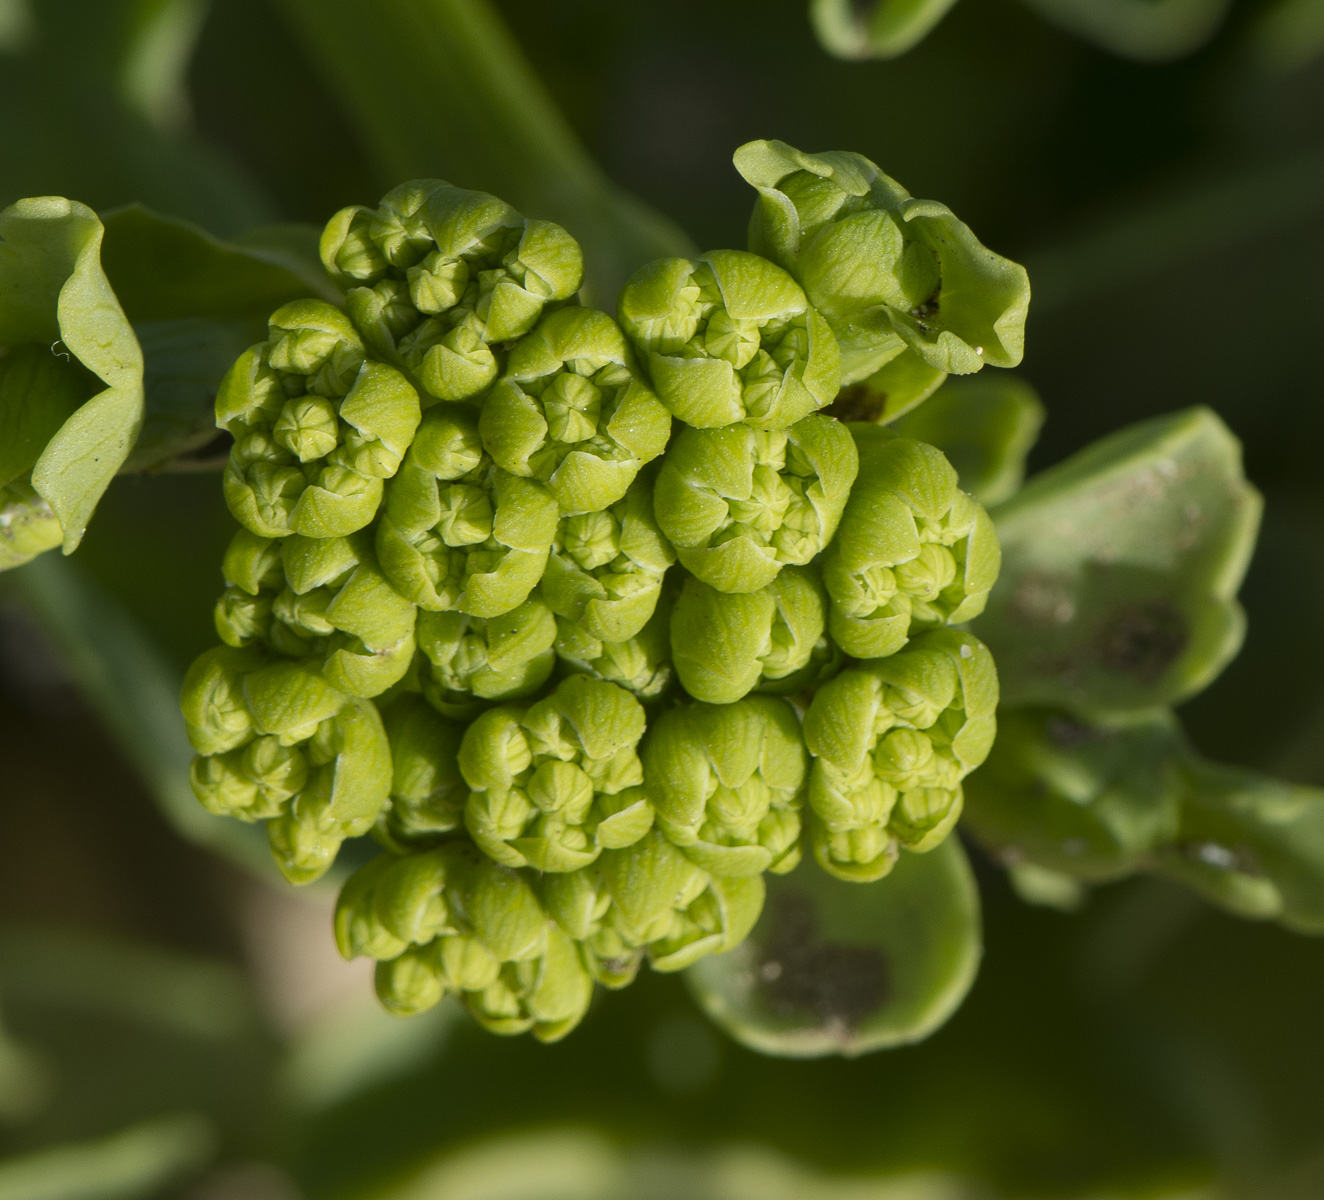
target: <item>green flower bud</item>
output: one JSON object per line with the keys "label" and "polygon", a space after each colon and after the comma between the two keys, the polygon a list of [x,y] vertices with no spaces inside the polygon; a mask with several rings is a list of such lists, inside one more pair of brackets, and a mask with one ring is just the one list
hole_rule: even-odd
{"label": "green flower bud", "polygon": [[40,554],[61,544],[63,537],[62,525],[48,504],[27,481],[18,480],[0,488],[0,572],[20,565]]}
{"label": "green flower bud", "polygon": [[378,958],[377,991],[385,1007],[397,1013],[414,1013],[436,1004],[446,993],[458,996],[476,1020],[495,1033],[515,1034],[530,1030],[544,1042],[564,1037],[582,1018],[592,995],[592,980],[577,942],[549,918],[525,874],[494,864],[467,843],[451,841],[431,851],[378,858],[355,873],[340,891],[335,922],[337,942],[346,959],[361,955]]}
{"label": "green flower bud", "polygon": [[1002,561],[996,533],[982,505],[958,489],[956,473],[938,449],[909,439],[888,437],[886,431],[860,426],[878,435],[863,442],[859,473],[835,537],[822,558],[823,579],[831,599],[828,624],[830,635],[845,652],[861,659],[891,655],[903,646],[911,629],[965,622],[982,612]]}
{"label": "green flower bud", "polygon": [[428,397],[447,402],[477,397],[498,378],[505,358],[501,344],[529,333],[545,310],[573,298],[583,277],[582,253],[576,241],[561,227],[546,221],[525,220],[509,205],[486,193],[467,191],[438,180],[420,180],[394,188],[375,210],[356,206],[342,210],[325,226],[320,253],[330,275],[348,289],[346,306],[372,352],[408,371]]}
{"label": "green flower bud", "polygon": [[567,308],[549,315],[511,349],[506,374],[484,399],[479,426],[484,446],[501,469],[549,484],[564,514],[599,512],[620,500],[643,465],[663,453],[671,432],[671,416],[636,373],[633,359],[621,330],[607,314],[584,308]]}
{"label": "green flower bud", "polygon": [[676,556],[654,520],[651,478],[644,478],[607,510],[561,518],[540,589],[553,613],[580,628],[583,637],[601,642],[624,642],[637,636],[656,610],[666,572]]}
{"label": "green flower bud", "polygon": [[310,538],[295,534],[275,541],[240,529],[228,547],[222,567],[229,586],[215,606],[215,624],[221,640],[234,648],[257,644],[280,655],[315,662],[331,685],[348,695],[366,697],[381,694],[404,676],[414,655],[416,607],[394,589],[377,566],[370,536],[364,531],[348,537]]}
{"label": "green flower bud", "polygon": [[524,604],[500,616],[485,619],[454,612],[423,612],[418,623],[418,642],[426,663],[420,667],[420,685],[429,703],[439,712],[452,717],[469,717],[490,702],[522,698],[536,692],[549,677],[555,664],[556,619],[536,592]]}
{"label": "green flower bud", "polygon": [[809,685],[824,664],[840,658],[824,635],[827,598],[814,567],[787,567],[767,586],[753,593],[733,594],[719,592],[693,577],[687,579],[672,612],[670,625],[673,662],[681,683],[694,698],[714,704],[731,704],[755,689],[785,692]]}
{"label": "green flower bud", "polygon": [[784,429],[832,401],[839,389],[839,351],[830,328],[789,274],[767,259],[743,251],[719,250],[695,259],[663,258],[638,269],[627,283],[618,302],[618,318],[626,333],[645,359],[655,389],[662,403],[679,419],[698,428],[714,428],[742,422],[761,429]]}
{"label": "green flower bud", "polygon": [[654,494],[656,521],[675,548],[682,564],[697,577],[722,592],[754,592],[770,583],[784,564],[807,564],[827,545],[835,533],[858,469],[858,451],[846,427],[832,418],[816,415],[805,418],[787,430],[763,431],[740,425],[717,430],[683,429],[662,461]]}
{"label": "green flower bud", "polygon": [[455,611],[482,618],[501,616],[524,603],[542,576],[557,525],[559,507],[547,486],[537,481],[518,477],[496,467],[483,449],[473,413],[460,406],[444,405],[429,411],[398,475],[389,484],[376,544],[383,571],[400,592],[422,608],[434,611]]}
{"label": "green flower bud", "polygon": [[673,676],[668,632],[670,605],[664,593],[661,603],[639,633],[623,641],[613,642],[597,639],[587,632],[583,623],[557,618],[556,654],[565,667],[618,685],[633,693],[641,702],[648,703],[665,695],[671,684]]}
{"label": "green flower bud", "polygon": [[655,971],[679,971],[708,955],[729,950],[744,940],[761,912],[765,889],[761,874],[730,879],[711,875],[685,856],[660,831],[654,830],[629,848],[606,851],[594,867],[611,902],[598,930],[585,944],[592,965],[606,972],[627,969],[631,951],[645,951]]}
{"label": "green flower bud", "polygon": [[800,809],[808,759],[795,712],[785,700],[759,695],[728,704],[690,704],[667,711],[654,721],[642,749],[647,794],[653,805],[659,829],[690,860],[714,876],[750,877],[768,870],[784,874],[799,862]]}
{"label": "green flower bud", "polygon": [[341,537],[369,525],[382,499],[382,480],[395,474],[417,428],[421,415],[417,393],[400,373],[386,364],[365,360],[364,346],[345,314],[323,301],[307,300],[284,305],[270,319],[268,341],[250,349],[237,360],[220,384],[216,401],[217,424],[235,438],[223,483],[228,508],[245,528],[263,537],[283,537],[293,533],[311,537]]}
{"label": "green flower bud", "polygon": [[642,769],[636,750],[646,722],[640,703],[622,687],[576,674],[563,681],[551,695],[527,708],[504,706],[481,714],[466,730],[459,753],[459,767],[471,790],[465,809],[465,823],[475,842],[496,861],[511,866],[532,866],[543,871],[573,871],[593,861],[603,849],[627,846],[638,840],[652,824],[653,812],[641,789]]}
{"label": "green flower bud", "polygon": [[867,881],[884,876],[894,863],[900,846],[918,852],[933,848],[945,838],[958,819],[962,804],[961,780],[987,757],[996,731],[997,679],[991,655],[973,635],[953,630],[935,630],[917,636],[904,652],[845,670],[818,690],[803,719],[804,740],[813,758],[808,791],[814,852],[821,866],[841,879]]}
{"label": "green flower bud", "polygon": [[1024,268],[983,248],[969,228],[940,203],[915,199],[867,158],[843,151],[808,155],[780,141],[753,141],[736,150],[736,170],[760,192],[749,229],[750,247],[790,270],[830,324],[841,345],[842,383],[852,383],[873,373],[908,346],[935,369],[964,375],[988,365],[1013,368],[1021,361],[1030,287]]}
{"label": "green flower bud", "polygon": [[308,883],[326,872],[345,838],[360,836],[371,828],[390,793],[392,768],[389,745],[376,708],[369,701],[353,699],[334,687],[310,663],[273,659],[259,646],[220,646],[202,654],[186,674],[181,704],[190,740],[199,756],[191,767],[191,782],[197,798],[209,811],[247,821],[266,821],[269,840],[279,867],[292,883]]}
{"label": "green flower bud", "polygon": [[390,803],[378,821],[377,835],[390,849],[400,850],[434,839],[461,827],[468,789],[458,769],[457,754],[464,727],[435,713],[430,704],[417,695],[404,694],[387,706],[382,714],[392,756],[393,770]]}

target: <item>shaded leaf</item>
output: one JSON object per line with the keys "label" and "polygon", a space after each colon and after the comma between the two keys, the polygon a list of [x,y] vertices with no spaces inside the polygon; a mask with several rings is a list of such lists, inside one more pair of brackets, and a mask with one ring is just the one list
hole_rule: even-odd
{"label": "shaded leaf", "polygon": [[1245,619],[1235,597],[1253,547],[1261,509],[1260,495],[1243,477],[1239,443],[1212,411],[1197,408],[1147,421],[1106,438],[1032,480],[1010,500],[991,510],[1003,549],[1003,568],[985,611],[973,627],[997,658],[1005,705],[1042,704],[1094,715],[1133,712],[1177,702],[1205,688],[1240,648]]}
{"label": "shaded leaf", "polygon": [[1027,4],[1056,25],[1115,54],[1144,61],[1157,62],[1182,57],[1194,51],[1210,39],[1222,23],[1230,7],[1231,0],[1024,0]]}
{"label": "shaded leaf", "polygon": [[94,1141],[60,1145],[0,1162],[0,1200],[128,1200],[155,1195],[164,1186],[198,1169],[210,1157],[214,1140],[209,1122],[195,1115],[180,1115],[147,1122]]}
{"label": "shaded leaf", "polygon": [[1114,728],[1087,724],[1052,710],[1004,709],[999,714],[998,737],[986,763],[965,781],[965,827],[1007,865],[1023,863],[1093,882],[1119,877],[1141,868],[1150,852],[1176,834],[1183,786],[1182,764],[1189,751],[1175,719],[1166,711]]}
{"label": "shaded leaf", "polygon": [[1159,869],[1187,884],[1215,904],[1243,917],[1275,919],[1296,932],[1324,934],[1324,790],[1302,786],[1194,758],[1186,767],[1186,791],[1181,808],[1180,824],[1171,843],[1155,856]]}
{"label": "shaded leaf", "polygon": [[934,394],[948,376],[946,372],[930,366],[911,349],[907,348],[882,367],[864,379],[844,387],[826,411],[847,422],[860,421],[887,424],[916,408]]}
{"label": "shaded leaf", "polygon": [[998,504],[1013,495],[1023,482],[1026,459],[1038,436],[1045,412],[1036,392],[1028,383],[1005,373],[982,372],[977,376],[946,380],[921,408],[903,415],[892,427],[900,435],[938,446],[958,472],[961,487],[986,505]]}
{"label": "shaded leaf", "polygon": [[960,1004],[974,980],[981,951],[978,890],[965,855],[956,839],[950,839],[926,854],[904,853],[889,876],[869,884],[846,883],[807,863],[786,877],[770,876],[764,914],[747,940],[733,951],[704,960],[690,969],[686,977],[698,1003],[718,1025],[743,1044],[767,1054],[785,1057],[853,1056],[922,1040],[944,1023]]}
{"label": "shaded leaf", "polygon": [[838,57],[857,59],[872,58],[887,59],[901,55],[923,40],[953,6],[954,0],[811,0],[810,15],[816,33],[823,47]]}

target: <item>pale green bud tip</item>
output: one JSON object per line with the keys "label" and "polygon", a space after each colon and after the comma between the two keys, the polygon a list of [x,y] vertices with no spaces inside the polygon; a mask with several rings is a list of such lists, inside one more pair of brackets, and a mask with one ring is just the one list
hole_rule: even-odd
{"label": "pale green bud tip", "polygon": [[501,616],[485,619],[454,612],[423,612],[418,625],[418,643],[425,660],[420,663],[420,684],[429,703],[440,713],[459,718],[471,716],[490,704],[531,695],[547,681],[555,664],[556,621],[551,611],[536,592],[524,604]]}
{"label": "pale green bud tip", "polygon": [[383,720],[390,745],[393,769],[390,801],[378,823],[377,835],[394,849],[430,842],[461,827],[468,788],[459,771],[457,757],[463,726],[440,715],[420,696],[404,694],[384,709]]}
{"label": "pale green bud tip", "polygon": [[642,782],[643,773],[636,749],[645,727],[644,709],[628,691],[604,681],[576,674],[563,681],[551,695],[527,708],[503,707],[483,713],[470,724],[460,747],[459,766],[471,790],[465,809],[465,824],[477,844],[496,861],[515,867],[532,866],[543,871],[573,871],[594,861],[603,849],[632,845],[652,826],[653,812],[645,797],[630,791]]}
{"label": "pale green bud tip", "polygon": [[18,566],[46,551],[60,545],[63,539],[63,527],[48,504],[27,481],[17,481],[0,488],[0,571]]}
{"label": "pale green bud tip", "polygon": [[608,510],[561,519],[540,589],[554,614],[578,626],[581,638],[603,642],[624,642],[637,636],[655,612],[666,572],[676,555],[653,518],[653,479],[646,474],[633,485],[627,495]]}
{"label": "pale green bud tip", "polygon": [[1022,267],[987,250],[943,204],[915,199],[865,157],[843,152],[808,155],[780,142],[753,142],[741,147],[734,156],[737,169],[760,193],[750,225],[750,247],[791,270],[842,340],[844,382],[852,382],[874,372],[907,345],[935,369],[966,374],[988,364],[1007,367],[1020,363],[1029,297],[1028,277]]}
{"label": "pale green bud tip", "polygon": [[670,710],[654,721],[642,750],[647,791],[656,811],[659,829],[692,862],[713,875],[729,878],[755,876],[766,870],[789,871],[799,860],[800,808],[808,758],[794,711],[786,701],[771,697],[750,697],[732,704],[692,704]]}
{"label": "pale green bud tip", "polygon": [[529,332],[547,308],[567,302],[579,288],[583,273],[582,252],[567,231],[549,222],[524,219],[507,204],[488,194],[463,190],[438,180],[421,180],[393,189],[376,210],[357,207],[342,210],[325,226],[321,246],[322,259],[331,275],[348,288],[347,307],[373,352],[406,368],[433,399],[451,401],[470,399],[487,389],[499,375],[505,358],[501,345]]}
{"label": "pale green bud tip", "polygon": [[913,629],[967,622],[982,612],[1001,565],[1001,554],[994,526],[982,506],[958,488],[956,473],[938,449],[908,438],[868,438],[863,445],[859,474],[834,539],[822,558],[823,581],[831,598],[828,631],[845,652],[859,658],[880,658],[897,652]]}
{"label": "pale green bud tip", "polygon": [[484,446],[502,469],[549,484],[564,514],[599,512],[621,499],[642,466],[664,451],[671,431],[671,416],[636,373],[632,356],[617,325],[607,314],[575,306],[548,315],[510,351],[507,372],[484,400],[479,426]]}
{"label": "pale green bud tip", "polygon": [[456,611],[483,618],[500,616],[524,603],[542,576],[557,527],[558,503],[545,483],[513,475],[496,466],[483,448],[474,414],[463,406],[441,405],[429,410],[401,469],[387,488],[382,520],[378,525],[376,547],[383,571],[400,593],[421,607],[433,611]]}
{"label": "pale green bud tip", "polygon": [[394,475],[419,425],[421,411],[416,391],[398,371],[383,363],[367,361],[361,340],[344,314],[322,301],[302,301],[284,306],[270,320],[270,340],[242,354],[221,382],[216,401],[217,423],[236,438],[223,482],[228,507],[245,528],[263,537],[283,537],[293,533],[314,537],[344,536],[369,524],[382,498],[382,481]]}
{"label": "pale green bud tip", "polygon": [[569,1032],[587,1011],[593,984],[577,943],[549,919],[526,876],[483,860],[472,847],[452,841],[430,852],[378,858],[355,873],[340,891],[335,920],[337,942],[344,957],[364,955],[378,959],[377,992],[387,1009],[404,1014],[423,1011],[449,993],[458,996],[476,1019],[491,1031],[510,1035],[530,1030],[542,1040],[553,1041]]}
{"label": "pale green bud tip", "polygon": [[389,746],[376,709],[369,701],[351,701],[296,663],[264,665],[256,652],[223,647],[200,656],[186,679],[183,706],[191,740],[200,753],[190,772],[194,793],[209,811],[247,821],[264,821],[277,864],[292,883],[315,881],[329,867],[345,838],[363,835],[371,828],[390,793],[392,768]]}
{"label": "pale green bud tip", "polygon": [[804,718],[804,739],[813,759],[809,786],[814,852],[824,868],[845,879],[873,879],[889,870],[900,846],[917,852],[931,849],[945,838],[959,817],[962,803],[961,779],[984,761],[993,743],[998,689],[992,658],[985,646],[967,632],[938,630],[918,635],[904,652],[847,669],[818,690]]}
{"label": "pale green bud tip", "polygon": [[215,625],[222,641],[237,648],[255,644],[282,656],[315,661],[327,681],[348,695],[368,697],[382,693],[405,676],[414,654],[415,606],[396,591],[380,571],[367,534],[333,538],[310,538],[294,535],[278,540],[260,538],[244,529],[233,538],[222,565],[229,586],[215,606]]}
{"label": "pale green bud tip", "polygon": [[773,582],[757,592],[736,595],[719,592],[694,577],[687,579],[670,618],[672,657],[681,683],[694,698],[714,704],[731,704],[753,690],[793,691],[809,679],[811,664],[832,657],[825,634],[826,598],[815,568],[794,566],[783,569]]}
{"label": "pale green bud tip", "polygon": [[712,430],[684,429],[675,440],[659,471],[654,496],[656,521],[676,549],[682,565],[712,587],[725,592],[753,592],[771,583],[785,563],[807,564],[834,536],[858,472],[859,455],[847,428],[836,419],[812,414],[786,430],[760,430],[741,425]]}
{"label": "pale green bud tip", "polygon": [[597,869],[611,903],[597,930],[586,942],[589,952],[606,963],[628,964],[631,949],[645,949],[654,968],[661,971],[678,971],[706,956],[731,949],[746,937],[761,911],[765,888],[761,874],[732,878],[711,875],[684,854],[659,831],[654,830],[630,847],[604,853]]}
{"label": "pale green bud tip", "polygon": [[621,293],[617,314],[626,333],[645,358],[657,394],[674,415],[691,426],[710,428],[742,422],[764,429],[783,429],[832,401],[841,381],[836,337],[793,279],[777,265],[751,253],[727,250],[711,252],[697,260],[662,259],[638,270]]}

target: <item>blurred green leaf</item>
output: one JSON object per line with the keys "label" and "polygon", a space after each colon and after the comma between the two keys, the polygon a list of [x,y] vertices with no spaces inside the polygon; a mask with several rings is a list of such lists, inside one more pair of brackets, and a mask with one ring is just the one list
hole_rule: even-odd
{"label": "blurred green leaf", "polygon": [[1324,934],[1324,790],[1299,786],[1246,771],[1194,759],[1186,767],[1187,785],[1179,825],[1170,844],[1159,851],[1156,860],[1162,870],[1190,886],[1218,906],[1244,917],[1275,919],[1299,933]]}
{"label": "blurred green leaf", "polygon": [[638,265],[659,257],[692,253],[690,241],[671,222],[611,184],[594,164],[528,64],[490,0],[380,0],[368,7],[354,0],[280,0],[310,54],[327,75],[381,173],[384,188],[411,178],[443,176],[459,186],[490,191],[531,216],[560,222],[584,245],[587,274],[585,291],[590,303],[611,310],[619,287]]}
{"label": "blurred green leaf", "polygon": [[1244,631],[1244,615],[1235,598],[1254,544],[1261,508],[1259,493],[1244,480],[1239,443],[1214,413],[1201,407],[1147,421],[1114,434],[1034,478],[1012,498],[991,511],[1003,548],[1003,568],[986,610],[973,626],[997,658],[1004,705],[1054,705],[1084,715],[1136,712],[1177,702],[1207,687],[1237,651]]}
{"label": "blurred green leaf", "polygon": [[[61,523],[65,554],[78,547],[97,502],[129,452],[141,428],[143,409],[142,354],[100,263],[102,224],[86,205],[56,197],[23,200],[0,213],[0,345],[10,352],[30,346],[39,356],[24,359],[23,387],[13,386],[20,364],[4,359],[6,391],[30,397],[21,426],[11,422],[16,394],[5,396],[10,413],[2,429],[6,442],[23,448],[7,466],[5,483],[31,468],[31,484]],[[64,360],[64,367],[44,361],[48,355]]]}
{"label": "blurred green leaf", "polygon": [[1028,5],[1058,26],[1115,54],[1148,62],[1159,62],[1182,57],[1193,52],[1210,39],[1221,25],[1230,7],[1231,0],[1024,0]]}
{"label": "blurred green leaf", "polygon": [[159,129],[175,129],[185,124],[189,116],[186,71],[210,6],[210,0],[137,0],[130,10],[130,33],[120,69],[120,90],[127,104]]}
{"label": "blurred green leaf", "polygon": [[625,1152],[600,1134],[575,1129],[500,1136],[447,1155],[411,1173],[408,1182],[368,1193],[379,1200],[664,1200],[900,1200],[988,1200],[989,1193],[946,1175],[920,1174],[889,1178],[834,1177],[812,1172],[771,1151],[755,1147],[728,1148],[699,1155],[667,1150]]}
{"label": "blurred green leaf", "polygon": [[232,1144],[258,1149],[279,1134],[275,1096],[276,1048],[245,979],[230,964],[101,935],[51,927],[14,925],[0,928],[0,971],[6,1026],[41,1066],[45,1096],[22,1123],[13,1125],[6,1143],[9,1149],[34,1149],[46,1144],[107,1134],[129,1123],[180,1110],[206,1114]]}
{"label": "blurred green leaf", "polygon": [[980,841],[1008,865],[1023,863],[1092,882],[1120,877],[1140,869],[1153,849],[1176,834],[1183,781],[1182,763],[1189,752],[1176,719],[1166,710],[1114,728],[1085,724],[1059,711],[1004,708],[999,714],[998,737],[986,763],[966,780],[964,822]]}
{"label": "blurred green leaf", "polygon": [[214,1140],[209,1122],[195,1115],[179,1115],[140,1124],[95,1141],[62,1145],[0,1162],[0,1200],[127,1200],[154,1195],[164,1186],[200,1168],[211,1155]]}
{"label": "blurred green leaf", "polygon": [[0,72],[0,109],[7,117],[0,129],[0,203],[31,195],[56,194],[75,196],[98,210],[138,200],[228,234],[270,220],[269,208],[253,184],[218,156],[177,131],[156,128],[153,123],[176,108],[188,49],[187,29],[170,28],[197,20],[182,0],[32,0],[27,35],[11,39]]}
{"label": "blurred green leaf", "polygon": [[133,205],[106,214],[102,263],[142,346],[145,360],[146,412],[143,429],[124,470],[135,471],[158,469],[216,439],[214,394],[223,374],[242,350],[265,337],[267,318],[279,305],[311,294],[335,302],[341,294],[324,272],[316,252],[317,230],[296,226],[275,226],[227,243],[189,223]]}
{"label": "blurred green leaf", "polygon": [[267,879],[276,877],[263,829],[210,815],[197,803],[187,778],[192,756],[178,702],[183,680],[122,608],[73,563],[46,554],[8,576],[59,650],[82,693],[142,777],[163,816],[183,838],[217,852]]}
{"label": "blurred green leaf", "polygon": [[825,49],[838,57],[852,59],[876,58],[885,59],[901,55],[923,40],[953,6],[956,0],[810,0],[810,17],[819,40]]}
{"label": "blurred green leaf", "polygon": [[847,883],[831,877],[809,862],[785,877],[770,876],[764,914],[747,940],[734,950],[699,962],[686,973],[697,1002],[717,1024],[742,1044],[767,1054],[786,1057],[855,1056],[924,1039],[951,1017],[973,983],[981,952],[979,902],[973,874],[957,839],[924,854],[904,853],[891,874],[870,884]]}
{"label": "blurred green leaf", "polygon": [[961,488],[989,507],[1008,499],[1023,484],[1026,458],[1037,439],[1044,417],[1044,408],[1032,386],[1022,380],[1002,372],[983,372],[976,376],[947,380],[921,407],[900,417],[892,427],[898,435],[923,441],[940,448],[958,472]]}

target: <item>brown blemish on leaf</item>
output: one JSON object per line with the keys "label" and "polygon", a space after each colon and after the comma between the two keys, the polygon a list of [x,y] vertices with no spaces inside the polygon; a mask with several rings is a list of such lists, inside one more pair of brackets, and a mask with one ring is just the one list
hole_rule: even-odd
{"label": "brown blemish on leaf", "polygon": [[887,393],[871,389],[863,383],[856,383],[841,389],[834,401],[823,410],[825,414],[846,422],[876,422],[886,409]]}
{"label": "brown blemish on leaf", "polygon": [[853,1030],[886,1003],[892,992],[887,956],[879,949],[845,945],[823,939],[811,900],[801,892],[784,891],[773,900],[771,934],[756,950],[755,972],[772,1015],[782,1018],[810,1014],[819,1024]]}
{"label": "brown blemish on leaf", "polygon": [[1121,610],[1100,633],[1097,648],[1097,660],[1107,669],[1132,676],[1144,684],[1152,684],[1168,669],[1186,647],[1189,636],[1185,620],[1180,612],[1165,601],[1150,601]]}

